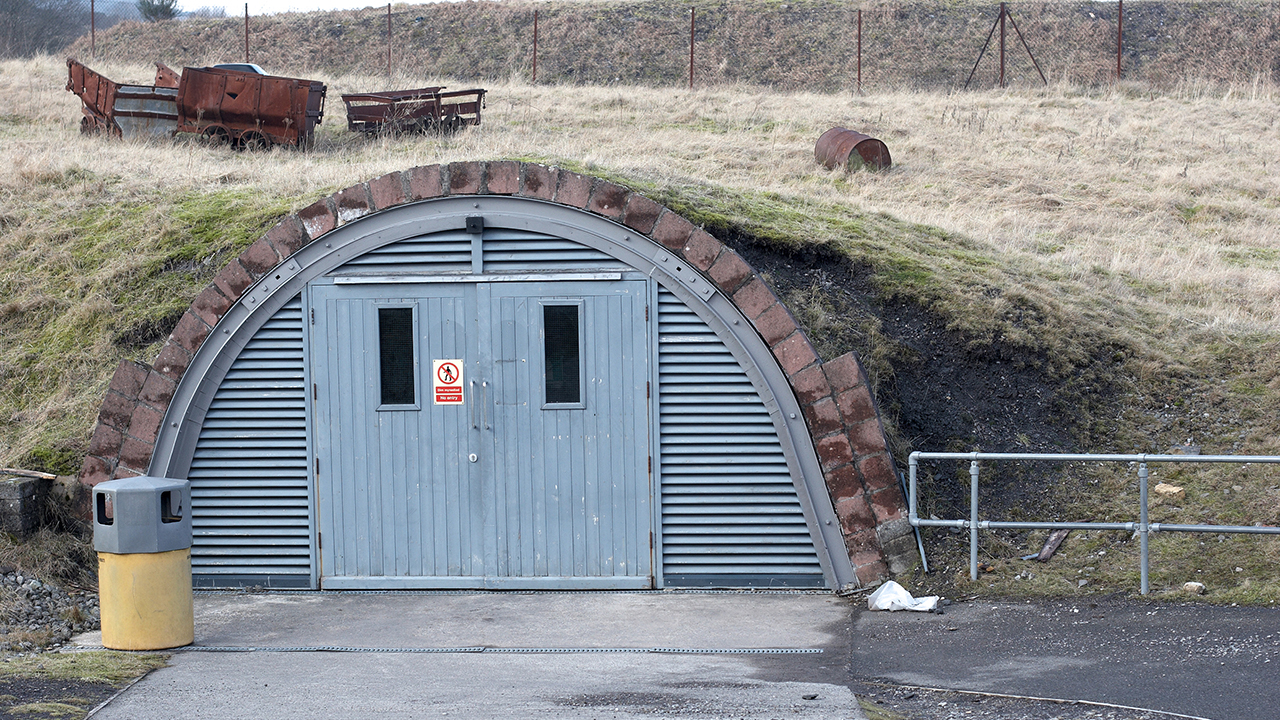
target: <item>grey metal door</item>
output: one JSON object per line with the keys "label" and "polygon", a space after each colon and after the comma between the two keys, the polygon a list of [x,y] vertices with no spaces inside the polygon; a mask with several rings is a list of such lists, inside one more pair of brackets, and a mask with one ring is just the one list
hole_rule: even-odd
{"label": "grey metal door", "polygon": [[[581,282],[447,282],[406,285],[320,284],[312,286],[312,351],[317,495],[322,587],[550,587],[603,588],[649,587],[652,583],[652,522],[649,451],[649,337],[646,308],[650,284],[643,280]],[[462,370],[456,394],[432,372],[451,360]]]}

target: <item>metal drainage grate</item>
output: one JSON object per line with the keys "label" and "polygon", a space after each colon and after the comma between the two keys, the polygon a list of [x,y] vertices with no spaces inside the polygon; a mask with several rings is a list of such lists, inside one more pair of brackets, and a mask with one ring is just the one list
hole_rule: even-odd
{"label": "metal drainage grate", "polygon": [[643,648],[527,648],[468,647],[382,648],[333,646],[268,647],[234,646],[193,646],[175,649],[181,651],[206,652],[269,652],[292,653],[315,652],[364,653],[477,653],[500,654],[677,654],[700,655],[766,655],[789,654],[820,654],[824,652],[822,648],[679,648],[665,647]]}

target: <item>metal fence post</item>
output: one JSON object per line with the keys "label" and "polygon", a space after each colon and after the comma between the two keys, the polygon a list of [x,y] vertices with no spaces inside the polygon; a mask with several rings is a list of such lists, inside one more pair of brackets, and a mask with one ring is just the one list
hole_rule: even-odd
{"label": "metal fence post", "polygon": [[387,68],[388,80],[390,80],[392,73],[392,6],[390,1],[387,6]]}
{"label": "metal fence post", "polygon": [[860,95],[862,92],[862,9],[857,9],[857,90]]}
{"label": "metal fence post", "polygon": [[249,40],[249,6],[247,1],[244,6],[244,39],[245,63],[250,63]]}
{"label": "metal fence post", "polygon": [[691,7],[690,25],[689,60],[689,88],[692,89],[694,80],[694,53],[695,27],[696,9]]}
{"label": "metal fence post", "polygon": [[1001,2],[1000,7],[999,23],[1000,27],[1000,72],[999,83],[1001,88],[1005,88],[1006,49],[1006,32],[1005,21],[1007,14],[1006,3]]}
{"label": "metal fence post", "polygon": [[91,57],[96,59],[96,15],[95,0],[90,0],[91,26]]}
{"label": "metal fence post", "polygon": [[538,55],[538,29],[539,19],[538,10],[535,9],[534,14],[533,37],[533,54],[532,77],[532,81],[535,85],[537,81]]}
{"label": "metal fence post", "polygon": [[1149,473],[1147,464],[1143,461],[1139,466],[1140,504],[1140,518],[1139,527],[1141,560],[1140,558],[1141,590],[1142,595],[1148,594],[1149,588],[1149,529],[1148,498],[1148,485]]}
{"label": "metal fence post", "polygon": [[1123,15],[1123,0],[1118,0],[1118,12],[1116,61],[1117,81],[1121,81],[1122,75]]}
{"label": "metal fence post", "polygon": [[971,460],[970,469],[970,569],[971,580],[977,580],[978,572],[978,492],[979,466],[977,460]]}

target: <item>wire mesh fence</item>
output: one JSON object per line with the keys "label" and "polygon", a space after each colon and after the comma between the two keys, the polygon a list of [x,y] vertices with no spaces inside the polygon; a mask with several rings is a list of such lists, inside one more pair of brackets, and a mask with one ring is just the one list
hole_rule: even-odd
{"label": "wire mesh fence", "polygon": [[[666,2],[493,2],[394,4],[335,11],[260,12],[253,4],[201,7],[158,22],[142,22],[137,0],[7,0],[0,17],[0,55],[61,51],[83,59],[147,59],[175,66],[249,61],[277,74],[379,74],[484,81],[518,78],[542,83],[633,84],[657,86],[745,84],[824,91],[963,87],[971,74],[973,87],[1038,85],[1042,82],[1097,85],[1124,79],[1165,87],[1189,82],[1270,84],[1280,72],[1280,0],[1217,2],[1074,2],[849,4],[821,1],[771,5],[723,3],[690,6]],[[997,33],[1004,6],[1009,26]]]}

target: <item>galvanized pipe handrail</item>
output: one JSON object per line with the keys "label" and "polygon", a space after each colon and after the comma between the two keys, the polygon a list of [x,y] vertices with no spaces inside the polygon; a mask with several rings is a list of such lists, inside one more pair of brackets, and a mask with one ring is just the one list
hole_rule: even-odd
{"label": "galvanized pipe handrail", "polygon": [[[1197,463],[1280,464],[1280,456],[1109,454],[1052,454],[1038,453],[928,452],[916,451],[909,456],[908,517],[912,527],[944,527],[969,530],[971,580],[976,580],[978,571],[978,531],[992,529],[1080,529],[1137,531],[1140,539],[1141,569],[1141,594],[1149,593],[1149,534],[1155,532],[1196,532],[1280,535],[1280,527],[1259,525],[1247,526],[1149,523],[1148,483],[1150,463]],[[1035,522],[983,521],[978,519],[978,484],[980,473],[979,461],[1114,462],[1138,463],[1140,522],[1114,523],[1092,522]],[[968,520],[945,520],[921,519],[918,515],[918,463],[922,460],[970,460],[970,511]]]}

